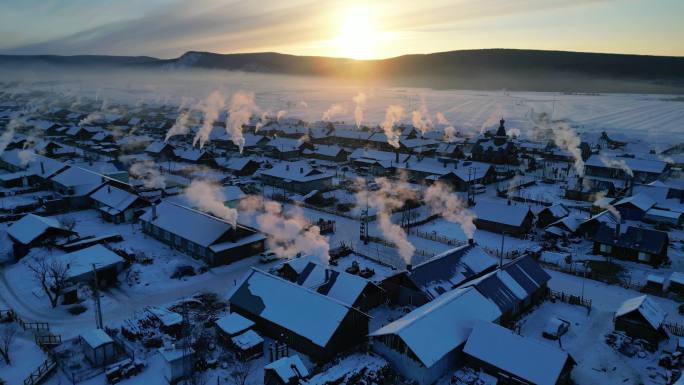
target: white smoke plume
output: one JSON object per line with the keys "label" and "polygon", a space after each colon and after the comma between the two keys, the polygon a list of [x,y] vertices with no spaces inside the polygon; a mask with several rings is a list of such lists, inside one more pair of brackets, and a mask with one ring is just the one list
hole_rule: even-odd
{"label": "white smoke plume", "polygon": [[602,163],[608,167],[621,169],[622,170],[631,177],[633,177],[633,171],[626,163],[624,159],[609,158],[602,155],[598,157]]}
{"label": "white smoke plume", "polygon": [[297,104],[298,107],[301,108],[308,108],[309,106],[307,102],[305,101],[299,101]]}
{"label": "white smoke plume", "polygon": [[78,123],[79,126],[89,125],[95,122],[104,120],[104,114],[101,112],[97,111],[89,114]]}
{"label": "white smoke plume", "polygon": [[425,203],[429,206],[432,213],[441,215],[445,219],[450,222],[459,224],[462,230],[468,239],[473,239],[474,233],[476,229],[474,222],[476,218],[475,214],[467,208],[467,204],[447,186],[440,182],[432,184],[425,192],[424,197]]}
{"label": "white smoke plume", "polygon": [[147,161],[137,162],[132,165],[129,170],[130,174],[137,179],[140,179],[143,183],[144,187],[152,189],[162,189],[166,187],[165,177],[161,173],[159,168],[154,161],[146,160]]}
{"label": "white smoke plume", "polygon": [[167,131],[165,138],[166,143],[172,137],[178,135],[184,135],[188,133],[190,129],[188,124],[190,113],[189,111],[185,111],[180,113],[175,122],[173,126]]}
{"label": "white smoke plume", "polygon": [[269,117],[268,116],[269,111],[264,111],[261,115],[258,121],[255,126],[255,134],[259,131],[271,121]]}
{"label": "white smoke plume", "polygon": [[244,147],[245,141],[242,129],[243,125],[248,124],[252,115],[257,109],[254,100],[254,95],[243,91],[239,91],[232,95],[228,113],[229,115],[226,124],[226,131],[230,136],[233,143],[239,148],[239,152],[242,153]]}
{"label": "white smoke plume", "polygon": [[449,121],[442,112],[436,112],[436,119],[438,123],[443,126],[444,134],[444,139],[448,142],[453,142],[457,137],[457,132],[455,128]]}
{"label": "white smoke plume", "polygon": [[490,128],[492,128],[496,129],[498,126],[500,120],[503,116],[504,114],[503,110],[499,107],[498,107],[493,114],[489,116],[481,126],[480,129],[480,133],[484,133],[486,131]]}
{"label": "white smoke plume", "polygon": [[36,159],[36,153],[34,149],[32,148],[27,148],[23,149],[18,152],[18,156],[20,160],[21,166],[25,166],[32,161]]}
{"label": "white smoke plume", "polygon": [[517,138],[521,136],[521,130],[517,128],[510,128],[506,131],[508,131],[508,135],[511,137],[513,137]]}
{"label": "white smoke plume", "polygon": [[279,122],[286,116],[287,112],[288,111],[283,110],[279,110],[276,115],[276,121]]}
{"label": "white smoke plume", "polygon": [[13,138],[15,133],[15,128],[17,124],[12,122],[15,122],[15,120],[11,120],[8,124],[5,131],[1,134],[0,135],[0,155],[4,152]]}
{"label": "white smoke plume", "polygon": [[322,120],[328,122],[330,121],[336,116],[346,113],[346,109],[345,108],[342,104],[336,103],[334,104],[333,104],[323,113]]}
{"label": "white smoke plume", "polygon": [[386,136],[389,144],[395,148],[399,148],[400,132],[394,128],[395,124],[403,118],[404,114],[404,107],[397,105],[388,106],[385,114],[385,118],[381,125]]}
{"label": "white smoke plume", "polygon": [[432,130],[432,120],[428,111],[427,106],[423,97],[421,97],[421,104],[419,109],[412,111],[412,122],[413,126],[417,128],[421,133],[423,135]]}
{"label": "white smoke plume", "polygon": [[238,209],[248,212],[258,212],[256,219],[259,229],[267,235],[267,247],[280,258],[292,258],[299,254],[308,255],[314,255],[325,261],[329,259],[329,246],[328,239],[320,234],[320,227],[310,224],[302,214],[301,209],[295,208],[284,212],[280,203],[264,200],[257,196],[249,196],[241,201]]}
{"label": "white smoke plume", "polygon": [[356,96],[352,97],[355,104],[354,116],[357,129],[359,128],[363,122],[364,112],[367,97],[365,93],[359,92]]}
{"label": "white smoke plume", "polygon": [[213,129],[215,121],[218,119],[221,109],[223,109],[225,105],[225,97],[218,91],[213,91],[205,100],[200,103],[200,109],[204,112],[203,123],[193,139],[193,147],[199,142],[199,147],[202,148],[208,140]]}
{"label": "white smoke plume", "polygon": [[186,198],[201,210],[209,213],[230,223],[233,227],[237,227],[238,210],[225,206],[224,202],[227,200],[222,191],[220,185],[201,180],[193,180],[189,186],[183,191]]}
{"label": "white smoke plume", "polygon": [[370,207],[375,208],[377,213],[377,221],[383,236],[386,240],[395,244],[400,255],[406,264],[410,264],[415,251],[413,244],[409,241],[406,233],[401,226],[392,223],[391,218],[392,212],[403,207],[408,199],[415,199],[417,195],[410,187],[402,174],[400,180],[393,183],[388,179],[383,177],[374,179],[380,188],[376,191],[366,191],[363,180],[356,180],[359,188],[356,194],[356,204],[357,208],[365,207],[366,203]]}
{"label": "white smoke plume", "polygon": [[584,160],[583,160],[580,148],[581,141],[579,137],[573,129],[567,125],[563,124],[553,130],[554,138],[554,142],[557,146],[570,152],[574,159],[574,166],[577,173],[580,177],[584,175]]}
{"label": "white smoke plume", "polygon": [[608,200],[602,201],[606,196],[607,192],[605,191],[594,193],[590,200],[592,200],[594,205],[598,207],[608,211],[619,221],[621,221],[621,214],[613,205],[608,202]]}

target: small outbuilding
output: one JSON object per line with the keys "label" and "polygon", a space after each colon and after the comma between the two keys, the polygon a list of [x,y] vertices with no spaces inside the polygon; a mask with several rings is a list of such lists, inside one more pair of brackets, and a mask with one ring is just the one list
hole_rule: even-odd
{"label": "small outbuilding", "polygon": [[664,329],[663,324],[666,314],[658,304],[653,299],[646,295],[625,300],[617,310],[614,317],[614,326],[615,330],[625,332],[629,337],[643,339],[657,345],[660,340],[667,338],[667,334]]}
{"label": "small outbuilding", "polygon": [[238,357],[243,360],[247,360],[263,356],[264,345],[264,341],[262,337],[253,330],[248,330],[243,333],[231,338],[232,345],[237,352]]}
{"label": "small outbuilding", "polygon": [[231,338],[245,332],[254,326],[254,322],[236,313],[232,313],[228,315],[220,318],[215,323],[218,336],[225,343],[229,343]]}
{"label": "small outbuilding", "polygon": [[264,367],[264,385],[288,385],[299,384],[301,379],[305,379],[309,374],[307,369],[298,355],[294,355],[289,357],[284,357],[269,364]]}
{"label": "small outbuilding", "polygon": [[96,329],[83,333],[80,335],[80,339],[84,354],[86,358],[93,366],[98,367],[106,365],[115,361],[118,357],[116,346],[114,341],[103,329]]}
{"label": "small outbuilding", "polygon": [[194,371],[195,357],[195,353],[193,349],[189,347],[185,348],[175,347],[170,348],[160,348],[160,352],[165,364],[163,372],[164,373],[164,377],[168,383],[173,384],[184,378],[186,378]]}

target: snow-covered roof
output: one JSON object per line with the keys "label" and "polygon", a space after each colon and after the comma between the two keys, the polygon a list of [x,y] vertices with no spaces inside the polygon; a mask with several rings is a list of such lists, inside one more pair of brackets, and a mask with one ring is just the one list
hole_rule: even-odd
{"label": "snow-covered roof", "polygon": [[172,150],[173,150],[173,146],[165,142],[159,141],[152,141],[145,149],[146,152],[154,153],[158,153],[162,151],[163,149],[168,147]]}
{"label": "snow-covered roof", "polygon": [[[296,283],[307,288],[336,299],[349,306],[353,306],[366,287],[374,284],[367,280],[359,276],[340,271],[329,269],[320,264],[309,261],[299,272]],[[304,260],[305,261],[310,260],[307,258],[297,258],[292,261]],[[297,270],[297,265],[292,268]]]}
{"label": "snow-covered roof", "polygon": [[263,338],[256,333],[255,331],[251,330],[247,330],[247,331],[237,336],[231,338],[232,343],[238,348],[243,350],[247,350],[256,346],[264,342]]}
{"label": "snow-covered roof", "polygon": [[654,329],[659,329],[666,316],[666,314],[658,304],[646,295],[641,296],[629,299],[623,302],[620,307],[616,310],[615,317],[620,317],[625,315],[634,311],[638,311]]}
{"label": "snow-covered roof", "polygon": [[44,217],[29,213],[17,221],[8,228],[7,231],[10,236],[23,244],[28,244],[37,238],[50,228],[65,230],[64,228],[56,218]]}
{"label": "snow-covered roof", "polygon": [[677,220],[683,215],[681,214],[683,213],[674,211],[651,208],[644,214],[647,216],[654,218],[667,218],[673,220]]}
{"label": "snow-covered roof", "polygon": [[117,211],[121,212],[129,208],[138,198],[138,196],[132,193],[110,185],[104,185],[89,196],[90,198],[99,203]]}
{"label": "snow-covered roof", "polygon": [[456,248],[448,250],[436,256],[425,262],[415,266],[407,274],[409,279],[419,288],[431,298],[435,298],[457,286],[467,279],[477,275],[488,269],[495,267],[497,264],[497,259],[488,254],[479,245],[473,245],[467,244]]}
{"label": "snow-covered roof", "polygon": [[521,226],[530,211],[529,205],[510,205],[492,202],[481,202],[472,209],[476,215],[477,219],[514,226]]}
{"label": "snow-covered roof", "polygon": [[639,209],[643,211],[647,211],[648,210],[655,205],[655,201],[647,195],[643,193],[638,193],[640,194],[633,195],[629,197],[624,198],[620,200],[613,205],[617,207],[628,203],[633,205]]}
{"label": "snow-covered roof", "polygon": [[277,163],[270,169],[265,170],[261,172],[262,175],[266,175],[275,178],[297,182],[306,182],[333,177],[332,173],[325,171],[321,171],[313,167],[307,161],[298,161],[296,162],[281,162]]}
{"label": "snow-covered roof", "polygon": [[112,338],[102,329],[94,329],[90,331],[85,332],[80,335],[84,342],[90,347],[94,349],[107,344],[114,342]]}
{"label": "snow-covered roof", "polygon": [[179,159],[195,162],[199,160],[208,152],[195,148],[187,148],[185,149],[174,149],[174,153]]}
{"label": "snow-covered roof", "polygon": [[233,227],[230,223],[221,219],[184,206],[169,202],[165,200],[159,203],[156,207],[156,218],[154,218],[155,208],[148,209],[139,219],[150,223],[162,229],[205,247],[207,247],[214,243]]}
{"label": "snow-covered roof", "polygon": [[52,181],[68,188],[73,188],[73,194],[67,194],[69,195],[78,196],[87,195],[103,184],[106,178],[104,175],[95,172],[81,167],[71,166],[51,178]]}
{"label": "snow-covered roof", "polygon": [[220,318],[216,321],[216,326],[220,329],[225,333],[229,335],[235,335],[240,333],[250,328],[256,324],[254,322],[236,313],[231,313],[231,314],[224,316]]}
{"label": "snow-covered roof", "polygon": [[674,272],[670,275],[669,280],[670,282],[674,282],[681,285],[684,285],[684,273],[680,272]]}
{"label": "snow-covered roof", "polygon": [[119,263],[125,262],[122,257],[100,244],[97,244],[74,252],[51,257],[69,266],[67,274],[69,278],[74,278],[92,272],[94,264],[96,270],[104,269]]}
{"label": "snow-covered roof", "polygon": [[269,364],[264,366],[264,370],[273,370],[285,384],[289,384],[292,378],[308,377],[309,373],[299,356],[295,354],[295,355],[288,357],[284,357]]}
{"label": "snow-covered roof", "polygon": [[477,320],[494,321],[500,317],[501,313],[496,305],[473,288],[453,290],[415,309],[406,315],[370,334],[370,336],[379,336],[392,334],[399,336],[425,366],[430,367],[466,341],[473,327]]}
{"label": "snow-covered roof", "polygon": [[[608,157],[611,161],[615,161],[620,163],[624,162],[625,166],[634,171],[660,174],[665,171],[668,163],[657,160],[652,160],[624,157]],[[620,169],[620,166],[606,165],[602,158],[604,156],[592,155],[586,160],[585,165],[590,166],[616,169]]]}
{"label": "snow-covered roof", "polygon": [[481,321],[476,323],[469,338],[463,350],[467,354],[475,358],[536,385],[555,385],[559,378],[569,358],[567,353],[555,347],[533,339],[523,337],[499,325]]}
{"label": "snow-covered roof", "polygon": [[241,285],[234,290],[229,300],[231,305],[235,305],[255,315],[308,339],[317,345],[323,347],[327,345],[348,313],[355,310],[334,299],[272,275],[253,268]]}
{"label": "snow-covered roof", "polygon": [[246,157],[234,157],[226,159],[217,159],[218,165],[229,170],[237,171],[241,171],[250,161],[253,161],[253,159]]}
{"label": "snow-covered roof", "polygon": [[297,151],[302,146],[303,142],[299,140],[281,137],[277,138],[274,138],[265,145],[268,147],[270,147],[280,152]]}
{"label": "snow-covered roof", "polygon": [[343,150],[342,148],[336,145],[316,145],[315,149],[310,151],[316,154],[323,156],[336,157],[339,153],[339,152]]}

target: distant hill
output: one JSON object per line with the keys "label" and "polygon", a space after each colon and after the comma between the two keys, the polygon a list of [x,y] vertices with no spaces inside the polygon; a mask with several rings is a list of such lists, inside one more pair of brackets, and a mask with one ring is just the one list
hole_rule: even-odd
{"label": "distant hill", "polygon": [[49,64],[61,66],[117,66],[172,69],[179,70],[193,68],[293,75],[352,78],[363,81],[369,79],[396,84],[440,88],[498,89],[545,91],[623,92],[661,92],[684,93],[684,57],[677,57],[505,49],[485,49],[452,51],[420,55],[408,55],[379,60],[356,60],[340,58],[289,55],[269,52],[265,53],[221,54],[206,52],[188,52],[178,58],[164,60],[147,57],[87,56],[0,56],[0,66],[16,64],[27,65],[32,63]]}

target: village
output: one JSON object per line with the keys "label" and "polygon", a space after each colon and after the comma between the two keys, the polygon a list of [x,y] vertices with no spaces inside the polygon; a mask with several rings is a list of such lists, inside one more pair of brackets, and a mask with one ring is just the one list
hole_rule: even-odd
{"label": "village", "polygon": [[354,97],[355,120],[336,120],[334,105],[317,120],[307,121],[279,112],[258,112],[250,95],[234,94],[229,103],[211,93],[197,108],[170,103],[123,105],[94,98],[61,99],[45,90],[23,93],[0,92],[0,384],[231,384],[304,385],[361,384],[476,385],[509,384],[684,384],[684,145],[674,139],[669,148],[654,148],[625,134],[582,129],[539,112],[529,111],[534,135],[522,135],[514,120],[502,115],[482,124],[482,132],[463,132],[440,114],[433,120],[424,102],[411,113],[388,107],[383,121],[363,120],[365,93]]}

